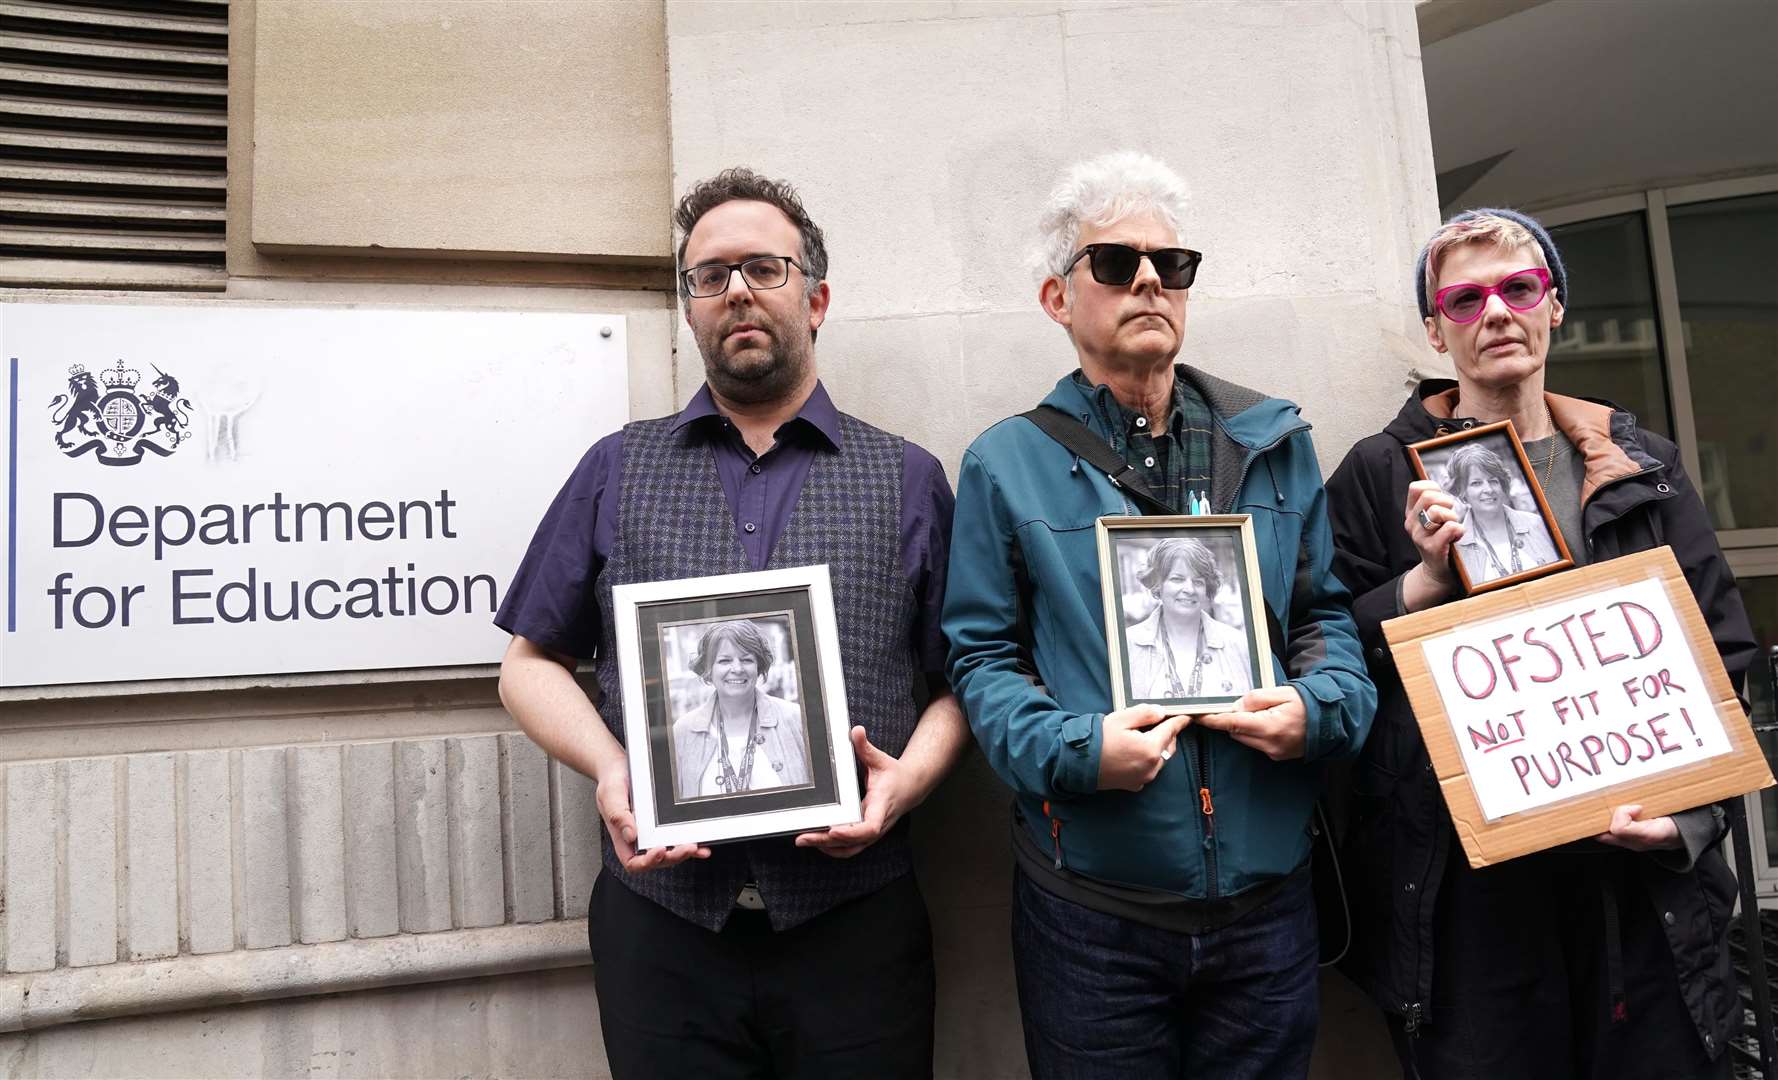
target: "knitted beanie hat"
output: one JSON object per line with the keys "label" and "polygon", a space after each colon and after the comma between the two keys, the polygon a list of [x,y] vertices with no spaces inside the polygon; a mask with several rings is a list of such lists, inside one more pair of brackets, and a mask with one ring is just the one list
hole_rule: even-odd
{"label": "knitted beanie hat", "polygon": [[[1557,298],[1565,307],[1569,301],[1566,272],[1555,244],[1543,226],[1533,218],[1515,210],[1495,208],[1478,208],[1458,213],[1447,221],[1447,225],[1489,217],[1499,218],[1513,222],[1525,228],[1540,246],[1551,277],[1551,286]],[[1432,316],[1431,296],[1427,293],[1426,268],[1430,240],[1420,251],[1415,268],[1415,287],[1419,310],[1424,319]]]}

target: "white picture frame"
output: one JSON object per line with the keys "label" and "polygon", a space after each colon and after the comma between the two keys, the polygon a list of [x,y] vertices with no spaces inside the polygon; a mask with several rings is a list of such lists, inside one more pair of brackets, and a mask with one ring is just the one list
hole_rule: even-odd
{"label": "white picture frame", "polygon": [[718,843],[815,830],[860,820],[860,787],[854,758],[830,577],[825,564],[773,570],[615,586],[612,594],[637,848]]}

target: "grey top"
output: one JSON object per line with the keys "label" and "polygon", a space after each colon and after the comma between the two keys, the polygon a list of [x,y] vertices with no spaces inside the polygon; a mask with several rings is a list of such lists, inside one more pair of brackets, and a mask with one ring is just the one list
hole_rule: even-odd
{"label": "grey top", "polygon": [[[1527,458],[1547,500],[1576,566],[1585,565],[1590,561],[1582,525],[1581,490],[1585,475],[1585,462],[1568,437],[1558,429],[1551,437],[1523,444]],[[1552,467],[1546,468],[1552,440],[1555,440],[1555,460]]]}

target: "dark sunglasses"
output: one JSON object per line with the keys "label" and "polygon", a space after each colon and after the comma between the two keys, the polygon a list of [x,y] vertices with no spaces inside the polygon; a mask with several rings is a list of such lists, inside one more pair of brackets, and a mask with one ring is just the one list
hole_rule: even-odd
{"label": "dark sunglasses", "polygon": [[1101,285],[1126,286],[1135,278],[1144,257],[1150,261],[1163,289],[1176,290],[1186,289],[1191,286],[1202,257],[1201,252],[1180,248],[1168,248],[1151,251],[1142,251],[1121,243],[1088,244],[1072,258],[1062,273],[1065,277],[1082,258],[1088,258],[1091,275]]}

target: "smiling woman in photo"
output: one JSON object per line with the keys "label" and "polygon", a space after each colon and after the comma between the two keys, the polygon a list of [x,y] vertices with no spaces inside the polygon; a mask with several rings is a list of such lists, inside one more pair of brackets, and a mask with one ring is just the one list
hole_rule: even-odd
{"label": "smiling woman in photo", "polygon": [[811,782],[803,715],[797,705],[767,693],[760,682],[776,660],[765,637],[753,621],[739,620],[710,624],[699,641],[691,669],[712,691],[672,725],[676,798],[685,799],[732,795],[778,787],[804,785]]}
{"label": "smiling woman in photo", "polygon": [[1213,618],[1213,604],[1223,581],[1214,555],[1205,544],[1195,539],[1167,538],[1157,543],[1139,580],[1157,601],[1155,611],[1126,630],[1132,700],[1162,700],[1239,695],[1252,689],[1251,666],[1245,633]]}
{"label": "smiling woman in photo", "polygon": [[1514,575],[1556,561],[1560,557],[1540,515],[1517,509],[1510,504],[1511,476],[1501,457],[1486,447],[1472,443],[1455,449],[1449,461],[1444,489],[1457,499],[1458,520],[1468,525],[1464,534],[1453,545],[1472,582],[1478,583]]}

